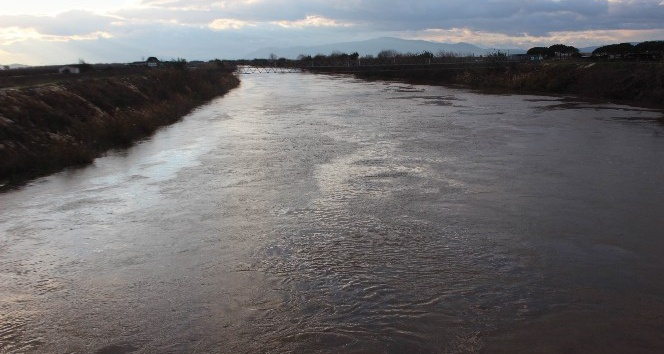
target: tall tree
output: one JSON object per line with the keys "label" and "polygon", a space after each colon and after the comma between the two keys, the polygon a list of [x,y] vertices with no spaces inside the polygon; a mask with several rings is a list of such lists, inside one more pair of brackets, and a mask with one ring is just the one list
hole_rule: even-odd
{"label": "tall tree", "polygon": [[645,41],[647,42],[642,42],[638,44],[634,47],[635,51],[639,53],[664,53],[664,41]]}
{"label": "tall tree", "polygon": [[398,56],[399,54],[400,53],[395,50],[394,50],[388,49],[390,50],[383,50],[378,53],[377,57],[380,58],[384,59],[387,58],[394,58]]}
{"label": "tall tree", "polygon": [[551,46],[550,45],[549,49],[555,56],[556,57],[560,58],[574,56],[579,54],[579,50],[576,48],[572,46],[568,46],[563,44],[556,44]]}
{"label": "tall tree", "polygon": [[553,54],[549,48],[545,47],[532,47],[534,48],[530,48],[527,52],[527,55],[537,55],[545,57],[549,57],[553,56]]}
{"label": "tall tree", "polygon": [[606,45],[598,48],[593,51],[592,54],[597,56],[612,55],[624,55],[630,53],[634,51],[634,46],[629,43],[622,43],[616,44]]}

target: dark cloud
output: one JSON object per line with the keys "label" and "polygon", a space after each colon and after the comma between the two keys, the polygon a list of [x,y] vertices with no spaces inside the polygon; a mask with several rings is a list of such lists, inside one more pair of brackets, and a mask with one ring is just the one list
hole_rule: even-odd
{"label": "dark cloud", "polygon": [[[437,28],[466,28],[477,31],[487,31],[507,34],[526,33],[540,35],[555,31],[567,31],[597,29],[636,29],[664,27],[664,9],[659,0],[626,1],[610,3],[606,0],[475,0],[471,2],[467,0],[366,0],[344,1],[318,0],[257,0],[251,1],[231,0],[221,1],[199,0],[142,0],[141,4],[148,7],[126,9],[112,13],[128,23],[168,22],[185,25],[204,26],[217,19],[232,19],[255,22],[288,21],[301,20],[313,14],[345,23],[353,23],[364,30],[385,31],[414,31]],[[0,18],[1,24],[36,28],[39,32],[58,35],[70,35],[105,30],[114,19],[84,11],[70,11],[54,17],[4,16]]]}
{"label": "dark cloud", "polygon": [[[209,17],[228,18],[257,21],[298,20],[310,15],[317,15],[345,22],[349,22],[379,31],[414,31],[435,28],[467,28],[479,31],[491,31],[509,34],[518,33],[542,34],[553,31],[562,31],[595,29],[664,28],[664,9],[659,0],[633,0],[610,3],[606,0],[475,0],[471,2],[467,0],[366,0],[344,1],[319,0],[225,1],[183,0],[143,0],[143,4],[152,6],[151,11],[158,9],[175,12],[174,16],[188,17],[190,21],[202,20]],[[188,8],[200,11],[179,11]]]}

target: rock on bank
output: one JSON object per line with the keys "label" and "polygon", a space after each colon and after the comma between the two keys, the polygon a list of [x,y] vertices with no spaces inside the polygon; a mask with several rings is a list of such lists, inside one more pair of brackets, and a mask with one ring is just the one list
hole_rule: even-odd
{"label": "rock on bank", "polygon": [[213,98],[224,94],[239,84],[237,77],[221,70],[209,69],[192,71],[173,69],[164,69],[126,76],[118,76],[99,78],[84,78],[58,83],[49,83],[28,87],[0,89],[0,183],[14,182],[56,171],[68,166],[88,163],[110,148],[124,147],[151,134],[158,128],[175,122],[197,106]]}

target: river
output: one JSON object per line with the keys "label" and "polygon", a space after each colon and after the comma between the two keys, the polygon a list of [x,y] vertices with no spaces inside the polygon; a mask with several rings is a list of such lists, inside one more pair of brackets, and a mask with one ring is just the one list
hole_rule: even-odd
{"label": "river", "polygon": [[0,195],[0,353],[519,353],[661,353],[664,349],[664,126],[660,111],[602,103],[588,103],[568,97],[481,94],[458,89],[356,80],[348,77],[304,74],[259,74],[243,76],[241,86],[127,150],[113,151],[87,167],[70,169]]}

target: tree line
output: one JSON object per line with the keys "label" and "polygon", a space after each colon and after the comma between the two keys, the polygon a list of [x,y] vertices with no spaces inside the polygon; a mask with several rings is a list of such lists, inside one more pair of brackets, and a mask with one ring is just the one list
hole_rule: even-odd
{"label": "tree line", "polygon": [[[479,56],[464,55],[457,53],[442,51],[434,53],[427,51],[414,53],[410,52],[403,53],[395,50],[387,49],[381,51],[375,55],[370,54],[361,56],[358,52],[349,53],[335,52],[328,55],[320,54],[313,55],[301,54],[297,57],[297,61],[316,62],[330,61],[337,62],[378,59],[431,59],[437,62],[448,60],[465,60],[480,59],[488,61],[498,61],[511,60],[509,53],[498,50]],[[664,41],[646,41],[634,45],[630,43],[611,44],[599,47],[592,52],[592,57],[599,59],[606,58],[630,58],[648,60],[661,60],[664,56]],[[555,44],[548,47],[533,47],[527,50],[527,55],[534,56],[539,56],[543,59],[556,59],[579,58],[583,55],[577,47],[562,44]],[[278,58],[275,54],[271,54],[269,59],[254,59],[253,63],[260,62],[264,65],[271,63],[290,61],[285,58]]]}
{"label": "tree line", "polygon": [[[646,41],[634,45],[630,43],[626,43],[612,44],[599,47],[592,52],[592,56],[598,58],[603,58],[607,57],[614,58],[627,58],[660,59],[664,56],[664,41]],[[527,52],[528,55],[538,55],[544,58],[556,58],[581,57],[580,50],[572,46],[568,46],[563,44],[556,44],[549,47],[536,47],[530,48]]]}
{"label": "tree line", "polygon": [[[429,58],[450,56],[454,55],[446,52],[441,52],[436,55],[431,52],[426,51],[415,53],[403,53],[395,50],[387,49],[379,52],[376,56],[369,54],[361,57],[363,59],[372,59],[376,58],[380,59],[403,58]],[[360,59],[360,56],[358,52],[349,53],[338,52],[334,52],[329,55],[319,54],[314,56],[301,54],[297,57],[297,60],[305,61],[307,60],[311,61],[334,60],[356,60]],[[281,60],[285,60],[285,58],[281,58]]]}
{"label": "tree line", "polygon": [[535,47],[531,48],[527,51],[527,55],[538,55],[544,58],[559,58],[576,57],[580,56],[580,50],[572,46],[568,46],[563,44],[556,44],[549,47]]}
{"label": "tree line", "polygon": [[602,57],[627,58],[633,57],[640,58],[661,59],[664,55],[664,41],[646,41],[634,45],[630,43],[610,44],[598,48],[593,51],[593,56]]}

